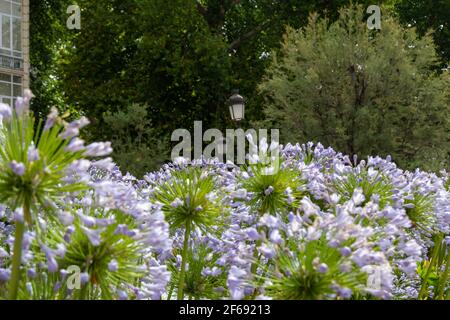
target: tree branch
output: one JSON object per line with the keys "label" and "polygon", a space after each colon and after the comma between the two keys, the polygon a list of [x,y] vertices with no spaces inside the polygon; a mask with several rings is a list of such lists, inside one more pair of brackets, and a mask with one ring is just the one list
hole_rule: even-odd
{"label": "tree branch", "polygon": [[208,14],[207,10],[208,11],[206,7],[202,5],[199,1],[195,1],[196,3],[197,10],[206,20],[207,16],[207,12]]}
{"label": "tree branch", "polygon": [[197,11],[201,14],[208,24],[210,28],[220,32],[225,22],[225,16],[227,11],[232,7],[240,4],[242,0],[231,0],[225,7],[225,3],[221,3],[216,7],[211,8],[207,6],[202,4],[199,0],[195,0],[196,7]]}
{"label": "tree branch", "polygon": [[259,33],[266,27],[269,25],[270,21],[267,21],[262,24],[259,25],[252,30],[242,35],[231,43],[228,48],[229,51],[232,51],[238,48],[242,43],[255,36]]}

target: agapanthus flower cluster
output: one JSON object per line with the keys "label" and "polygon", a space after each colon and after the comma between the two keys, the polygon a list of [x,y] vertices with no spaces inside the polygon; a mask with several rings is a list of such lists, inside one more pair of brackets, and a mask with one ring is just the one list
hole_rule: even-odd
{"label": "agapanthus flower cluster", "polygon": [[[289,265],[299,269],[307,267],[301,263],[308,245],[321,248],[313,260],[320,262],[320,254],[338,246],[338,239],[332,239],[333,231],[326,228],[335,225],[337,230],[346,230],[345,225],[334,224],[330,221],[347,222],[349,226],[361,230],[360,242],[366,244],[354,255],[346,253],[358,262],[352,273],[356,278],[360,269],[366,276],[359,284],[351,288],[334,283],[319,291],[315,298],[355,298],[364,293],[381,298],[394,298],[410,294],[409,298],[416,298],[421,282],[420,265],[431,259],[431,250],[433,246],[433,235],[443,233],[448,240],[448,207],[450,199],[444,186],[445,181],[432,174],[419,171],[409,172],[399,169],[391,160],[371,157],[366,160],[351,159],[319,144],[315,146],[310,143],[306,145],[288,145],[281,150],[280,173],[293,171],[297,174],[282,184],[286,192],[278,192],[278,199],[270,199],[275,194],[273,185],[264,182],[274,180],[275,175],[268,179],[254,174],[258,168],[257,163],[237,173],[235,190],[231,194],[230,205],[233,209],[230,218],[230,227],[223,233],[220,247],[223,254],[217,263],[229,269],[228,284],[231,299],[252,298],[273,298],[290,297],[276,292],[272,283],[285,284],[292,270],[283,275],[280,270]],[[325,239],[318,246],[308,243],[308,232],[313,233],[315,223],[318,231]],[[258,210],[253,204],[280,200],[274,209]],[[291,238],[293,233],[289,230],[287,221],[304,231],[301,236]],[[369,285],[375,271],[382,287],[372,290]],[[367,266],[362,262],[371,260],[372,255],[377,256],[380,265]],[[448,271],[445,267],[440,269],[446,282]],[[337,273],[329,279],[336,282],[339,277]],[[328,267],[319,263],[323,272]],[[297,298],[307,298],[307,296],[293,295]],[[258,192],[254,192],[256,184],[259,188]]]}
{"label": "agapanthus flower cluster", "polygon": [[[333,210],[323,211],[307,197],[304,197],[297,211],[281,212],[274,215],[268,213],[254,217],[245,216],[236,217],[235,223],[225,235],[227,239],[223,257],[222,265],[232,265],[229,271],[228,284],[232,299],[241,299],[245,297],[285,299],[304,299],[349,298],[355,294],[370,294],[383,298],[389,298],[391,293],[393,274],[387,257],[380,249],[374,238],[375,228],[360,225],[344,206],[335,207]],[[369,276],[377,277],[374,286],[370,287]]]}
{"label": "agapanthus flower cluster", "polygon": [[[92,188],[75,196],[67,196],[64,200],[65,206],[58,207],[55,219],[40,222],[40,236],[27,232],[24,237],[22,264],[26,269],[25,280],[19,293],[19,297],[41,299],[44,295],[35,284],[37,280],[46,282],[50,290],[44,294],[46,298],[99,299],[160,299],[163,294],[170,279],[170,273],[164,262],[169,255],[172,247],[168,226],[160,207],[147,201],[146,196],[134,179],[122,175],[116,166],[109,171],[91,165],[88,173],[91,178],[88,183]],[[71,275],[70,269],[75,267],[80,271],[80,290],[73,290],[68,280]],[[14,241],[11,235],[4,243],[10,244]],[[139,278],[139,286],[135,285]]]}
{"label": "agapanthus flower cluster", "polygon": [[30,110],[30,103],[33,96],[30,90],[24,90],[24,96],[16,99],[14,109],[6,104],[0,104],[1,131],[0,158],[0,203],[7,205],[13,212],[11,223],[15,225],[14,234],[14,242],[10,247],[11,265],[8,295],[10,299],[17,299],[21,275],[22,253],[27,230],[39,234],[41,225],[45,223],[57,209],[58,204],[65,195],[77,192],[85,189],[86,171],[91,162],[85,158],[94,157],[101,157],[111,153],[112,149],[109,142],[99,142],[84,146],[83,142],[78,137],[81,129],[90,123],[85,117],[68,123],[58,116],[58,111],[54,107],[46,120],[35,121],[34,115]]}
{"label": "agapanthus flower cluster", "polygon": [[[400,170],[390,158],[371,157],[358,159],[312,143],[282,146],[262,140],[258,145],[248,136],[252,152],[245,167],[204,158],[190,161],[181,157],[140,179],[121,172],[110,157],[93,161],[84,157],[105,156],[111,152],[110,143],[95,143],[85,146],[78,132],[88,121],[84,118],[67,124],[54,137],[65,140],[64,151],[79,156],[67,165],[60,177],[60,185],[84,185],[70,193],[58,193],[59,202],[52,198],[37,203],[39,208],[52,207],[52,215],[34,214],[33,227],[23,233],[21,265],[23,281],[18,291],[21,298],[76,299],[393,299],[442,299],[450,297],[450,193],[447,173],[435,174],[416,170],[412,172]],[[11,263],[15,221],[27,221],[27,209],[5,203],[0,209],[0,293],[11,276]],[[3,164],[10,176],[19,181],[33,172],[34,163],[44,163],[45,153],[39,140],[29,139],[22,156]],[[14,112],[0,105],[3,120],[26,113],[22,104]],[[53,109],[42,130],[51,130],[59,122],[57,112]],[[72,286],[74,268],[79,271],[79,288]]]}
{"label": "agapanthus flower cluster", "polygon": [[[109,172],[114,171],[114,164],[111,158],[100,159],[112,152],[111,144],[107,142],[95,142],[87,145],[79,136],[81,129],[90,123],[85,117],[67,123],[54,107],[45,121],[35,122],[33,114],[28,108],[33,95],[26,89],[24,98],[18,98],[14,108],[4,104],[0,106],[2,122],[1,130],[4,143],[0,146],[0,200],[8,209],[2,207],[1,226],[2,230],[0,267],[2,271],[0,295],[8,295],[9,299],[24,298],[66,298],[112,298],[127,295],[138,298],[159,298],[171,276],[163,262],[171,248],[167,224],[159,206],[151,203],[138,192],[138,188],[127,180],[111,179],[105,175],[99,180],[94,180],[95,171]],[[80,290],[75,294],[67,281],[70,267],[75,267],[81,272],[78,276]],[[43,292],[38,284],[45,282],[50,291]],[[142,279],[143,286],[132,287],[136,279]]]}

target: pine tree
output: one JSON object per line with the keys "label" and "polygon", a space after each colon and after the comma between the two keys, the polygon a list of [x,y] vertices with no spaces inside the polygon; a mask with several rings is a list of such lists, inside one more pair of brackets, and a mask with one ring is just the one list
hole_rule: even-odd
{"label": "pine tree", "polygon": [[351,6],[340,11],[340,18],[332,23],[315,15],[311,15],[307,26],[301,30],[287,29],[280,53],[275,55],[264,79],[259,88],[267,101],[264,110],[267,117],[266,125],[280,126],[283,142],[319,141],[325,145],[330,145],[347,154],[391,156],[403,168],[412,169],[420,165],[427,169],[437,170],[443,167],[449,167],[450,157],[450,94],[449,90],[450,78],[448,72],[438,75],[432,71],[438,63],[433,41],[430,36],[418,37],[413,28],[403,29],[393,17],[382,15],[382,30],[369,30],[366,25],[365,10],[362,6]]}

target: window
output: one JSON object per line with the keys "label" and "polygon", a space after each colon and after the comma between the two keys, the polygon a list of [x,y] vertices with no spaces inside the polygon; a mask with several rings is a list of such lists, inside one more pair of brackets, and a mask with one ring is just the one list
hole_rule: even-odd
{"label": "window", "polygon": [[[22,9],[21,0],[0,0],[0,68],[20,71],[23,70],[22,47]],[[0,72],[0,102],[6,103],[10,105],[15,104],[15,99],[23,94],[22,80],[22,76],[18,75],[9,74],[4,72]]]}
{"label": "window", "polygon": [[10,21],[11,21],[10,17],[6,16],[2,16],[2,47],[6,48],[10,48],[11,46],[11,36]]}
{"label": "window", "polygon": [[13,41],[13,50],[16,51],[21,51],[21,19],[19,18],[13,18],[13,33],[12,31],[13,37],[12,36]]}
{"label": "window", "polygon": [[20,1],[10,0],[0,0],[0,26],[1,30],[0,45],[0,54],[7,55],[13,57],[22,57],[21,36],[21,5]]}
{"label": "window", "polygon": [[16,97],[22,96],[22,77],[10,75],[11,74],[0,73],[0,101],[7,104],[11,105],[12,102],[15,102]]}
{"label": "window", "polygon": [[10,1],[0,1],[0,12],[2,13],[11,14],[11,3],[8,2]]}

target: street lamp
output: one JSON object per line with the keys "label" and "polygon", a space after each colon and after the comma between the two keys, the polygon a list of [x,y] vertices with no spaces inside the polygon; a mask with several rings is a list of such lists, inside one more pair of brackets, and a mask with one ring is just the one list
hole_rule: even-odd
{"label": "street lamp", "polygon": [[245,102],[244,98],[240,95],[238,90],[233,90],[233,95],[229,98],[228,102],[229,104],[229,108],[232,120],[238,122],[244,119],[245,107]]}

